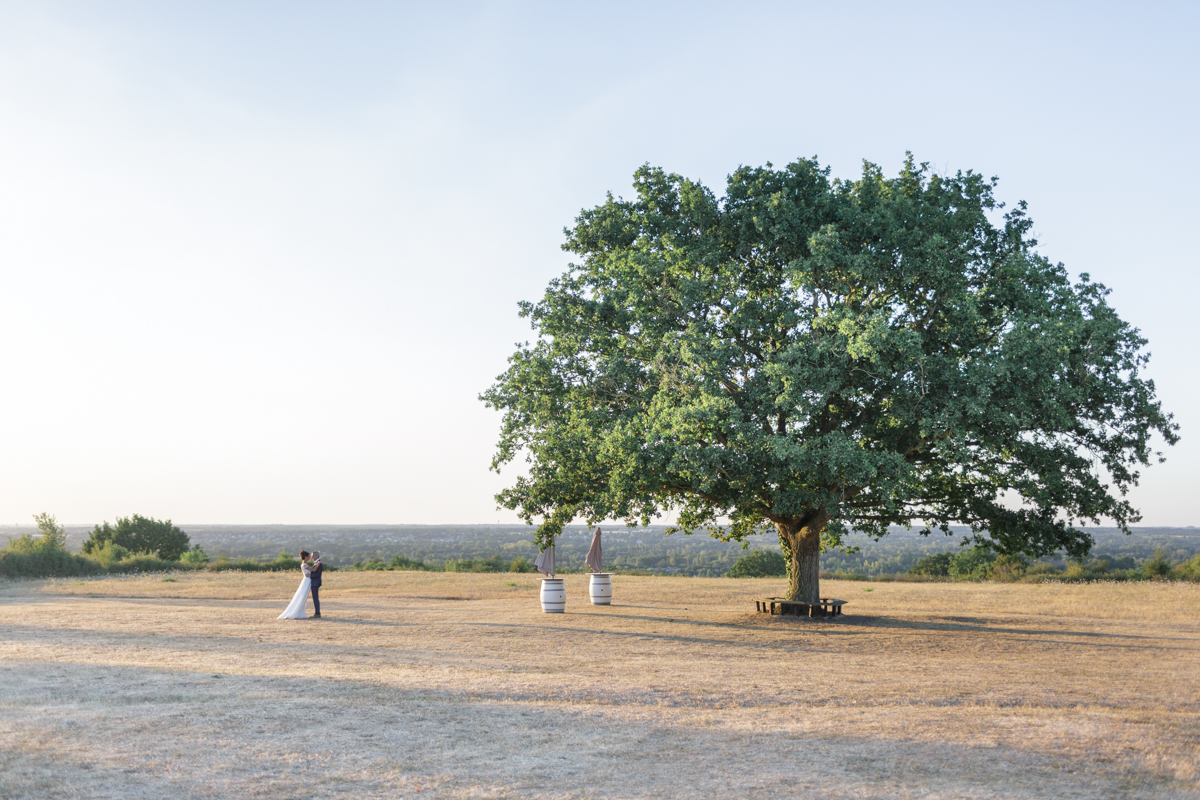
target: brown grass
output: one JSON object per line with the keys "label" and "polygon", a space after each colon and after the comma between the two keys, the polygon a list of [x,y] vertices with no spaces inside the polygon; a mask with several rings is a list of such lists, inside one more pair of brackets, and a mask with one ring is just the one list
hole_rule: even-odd
{"label": "brown grass", "polygon": [[752,614],[753,598],[782,593],[782,581],[614,577],[614,607],[588,605],[585,576],[567,576],[568,614],[544,616],[538,608],[536,579],[524,574],[332,573],[323,592],[324,620],[276,622],[297,581],[293,575],[226,573],[82,580],[12,581],[0,585],[0,797],[778,797],[1198,797],[1200,788],[1200,584],[1055,585],[825,582],[823,592],[849,600],[847,619],[822,623]]}

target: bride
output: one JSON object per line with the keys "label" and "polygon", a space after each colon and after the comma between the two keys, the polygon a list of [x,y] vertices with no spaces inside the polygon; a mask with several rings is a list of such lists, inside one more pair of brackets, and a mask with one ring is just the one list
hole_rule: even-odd
{"label": "bride", "polygon": [[277,619],[307,619],[306,608],[306,603],[311,584],[310,571],[310,566],[308,562],[309,555],[308,551],[301,551],[299,555],[301,560],[301,568],[303,576],[299,586],[291,601],[285,610]]}

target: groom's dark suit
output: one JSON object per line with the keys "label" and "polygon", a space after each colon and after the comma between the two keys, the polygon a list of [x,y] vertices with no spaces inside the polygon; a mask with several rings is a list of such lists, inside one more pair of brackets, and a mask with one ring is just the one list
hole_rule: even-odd
{"label": "groom's dark suit", "polygon": [[323,569],[323,564],[317,562],[316,566],[310,574],[311,583],[310,588],[313,601],[315,614],[319,616],[320,614],[319,589],[322,583],[321,576]]}

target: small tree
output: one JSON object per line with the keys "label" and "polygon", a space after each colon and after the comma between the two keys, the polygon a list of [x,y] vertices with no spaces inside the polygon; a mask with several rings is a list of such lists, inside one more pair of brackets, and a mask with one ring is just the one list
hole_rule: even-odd
{"label": "small tree", "polygon": [[835,181],[813,160],[799,160],[783,168],[740,168],[729,177],[723,199],[699,183],[646,166],[635,174],[636,199],[613,199],[580,214],[563,247],[580,258],[537,302],[520,305],[539,337],[511,356],[508,369],[481,399],[505,413],[493,469],[525,454],[530,468],[496,499],[532,523],[543,548],[573,518],[646,523],[670,508],[678,512],[677,530],[708,530],[721,539],[741,540],[770,526],[777,531],[789,568],[789,597],[812,603],[819,599],[819,553],[840,546],[851,528],[879,538],[893,525],[971,526],[973,541],[1002,553],[1086,555],[1093,541],[1075,522],[1111,519],[1124,529],[1141,518],[1124,496],[1153,456],[1152,434],[1174,444],[1178,428],[1160,408],[1152,382],[1143,378],[1145,341],[1106,302],[1108,290],[1083,275],[1078,283],[1036,251],[1024,203],[1002,214],[990,181],[970,172],[938,177],[910,158],[895,179],[867,163],[858,181]]}
{"label": "small tree", "polygon": [[204,565],[209,562],[209,558],[207,554],[198,543],[190,549],[183,553],[178,560],[183,563],[197,565]]}
{"label": "small tree", "polygon": [[1150,559],[1147,560],[1142,566],[1143,573],[1149,578],[1161,578],[1169,576],[1173,567],[1161,547],[1157,548]]}
{"label": "small tree", "polygon": [[109,569],[127,560],[133,555],[130,550],[112,540],[108,539],[86,551],[87,556],[102,565],[105,569]]}
{"label": "small tree", "polygon": [[135,514],[130,517],[117,519],[115,527],[106,522],[101,525],[96,525],[82,548],[85,555],[97,552],[110,540],[134,553],[147,553],[155,555],[160,559],[172,561],[178,560],[189,548],[190,540],[187,534],[167,520],[161,521]]}
{"label": "small tree", "polygon": [[46,551],[66,551],[66,539],[65,528],[57,523],[55,517],[47,513],[41,513],[34,517],[40,536],[40,544],[42,549]]}
{"label": "small tree", "polygon": [[27,534],[11,539],[9,543],[9,549],[14,552],[35,555],[44,555],[56,553],[66,553],[66,540],[65,529],[57,523],[55,517],[47,513],[43,513],[34,516],[39,535],[35,537]]}
{"label": "small tree", "polygon": [[1177,577],[1185,580],[1200,581],[1200,553],[1178,565],[1174,571]]}

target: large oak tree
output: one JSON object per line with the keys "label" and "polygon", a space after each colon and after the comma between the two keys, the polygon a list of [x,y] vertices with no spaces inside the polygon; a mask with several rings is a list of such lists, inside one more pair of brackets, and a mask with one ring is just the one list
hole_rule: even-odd
{"label": "large oak tree", "polygon": [[790,598],[816,603],[820,550],[839,546],[850,528],[882,537],[891,525],[970,526],[976,540],[1005,553],[1086,555],[1092,539],[1076,525],[1109,519],[1124,527],[1140,518],[1124,495],[1154,456],[1152,435],[1174,444],[1178,428],[1161,409],[1152,382],[1142,377],[1145,341],[1106,304],[1107,289],[1083,276],[1074,285],[1063,267],[1038,254],[1024,203],[1006,211],[993,197],[995,182],[970,172],[940,177],[910,158],[894,179],[867,163],[859,181],[837,181],[814,160],[735,171],[721,198],[699,183],[646,166],[635,174],[636,199],[613,199],[581,213],[563,248],[579,257],[537,303],[521,304],[538,337],[520,347],[483,401],[505,413],[493,469],[525,454],[529,471],[496,499],[538,527],[543,547],[571,520],[615,518],[644,524],[670,508],[678,513],[677,528],[738,540],[773,525],[789,562]]}

